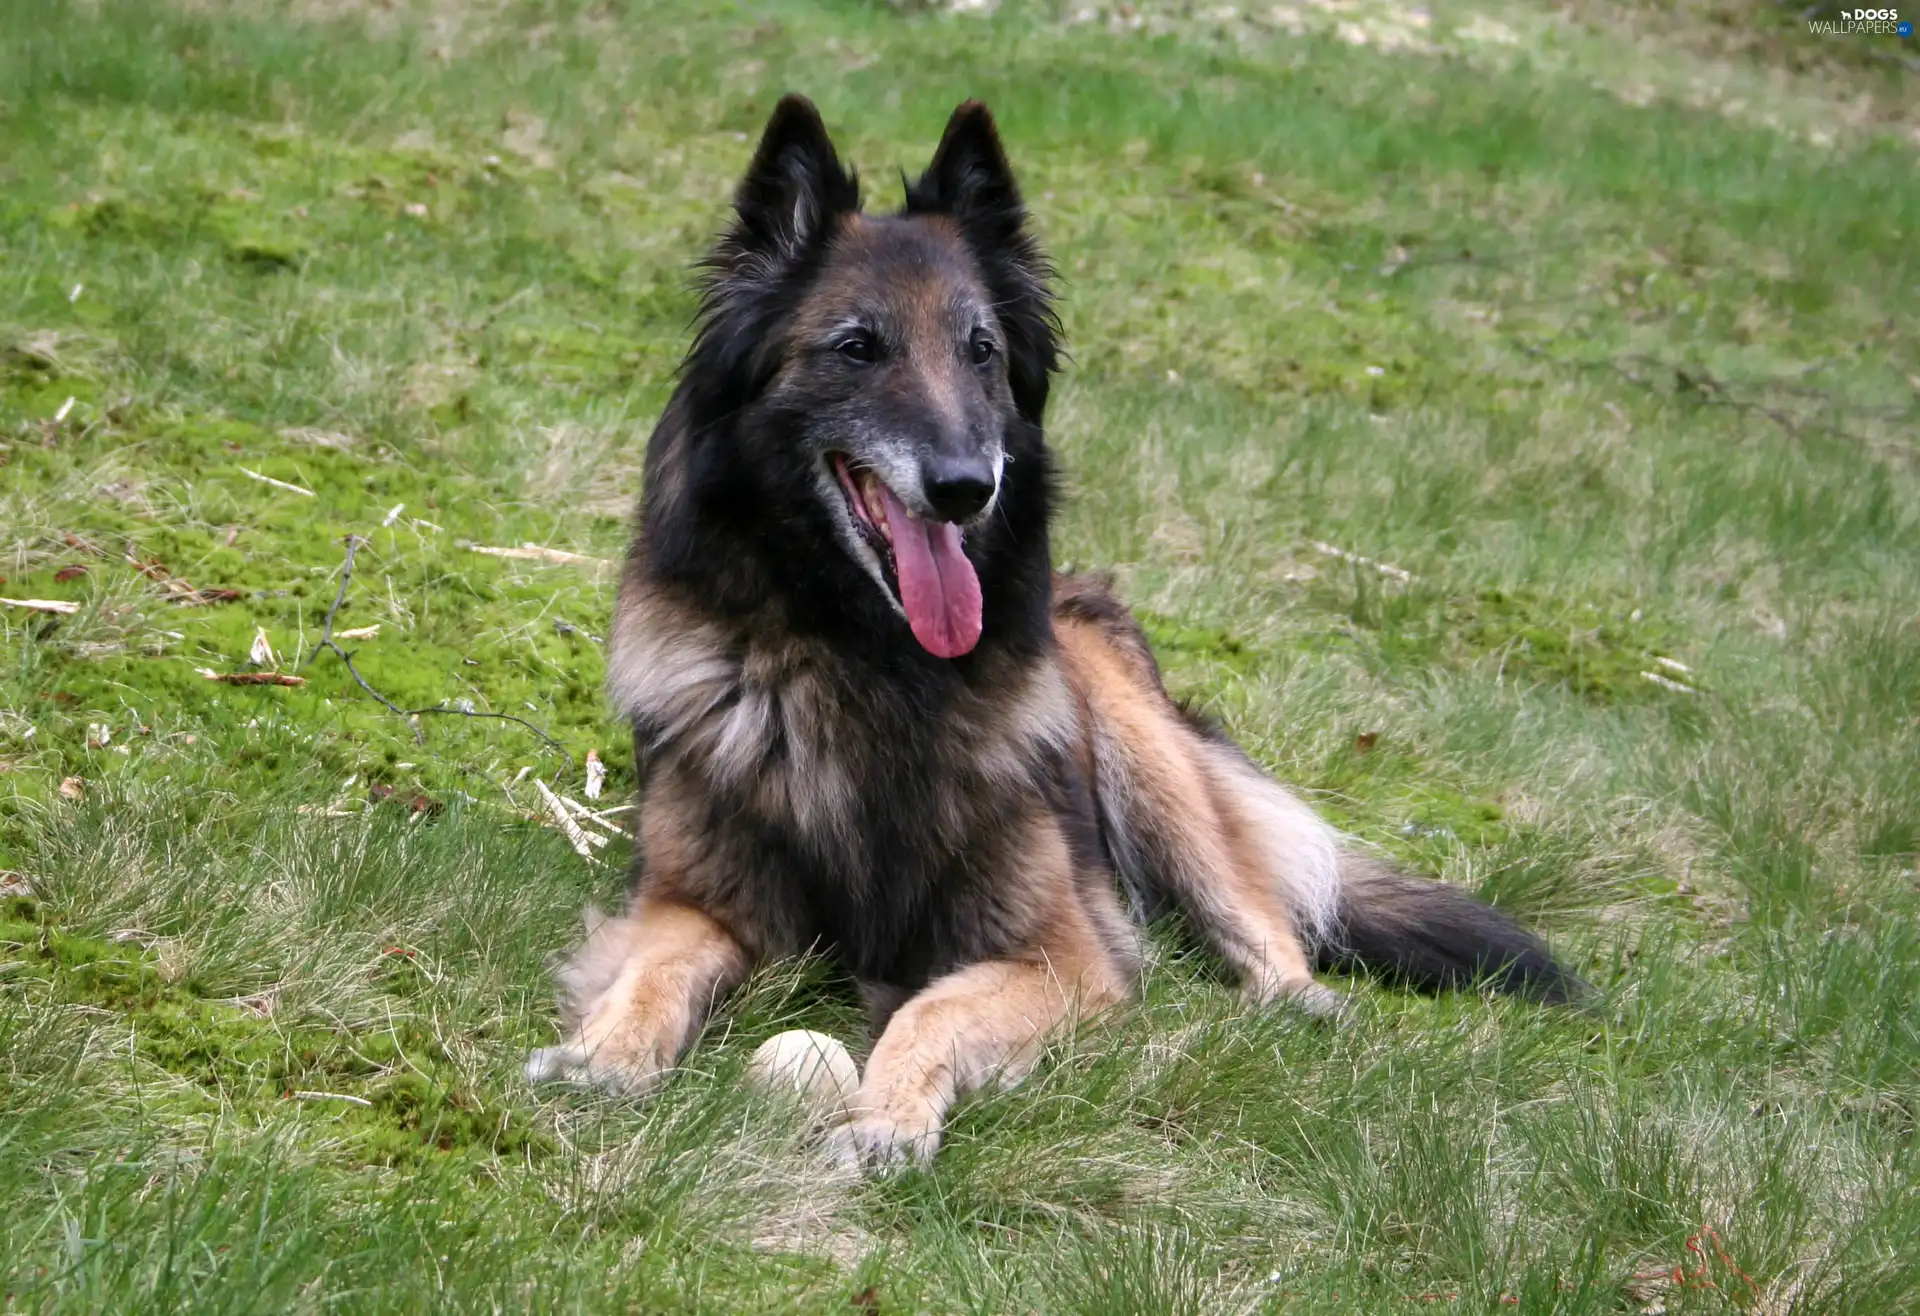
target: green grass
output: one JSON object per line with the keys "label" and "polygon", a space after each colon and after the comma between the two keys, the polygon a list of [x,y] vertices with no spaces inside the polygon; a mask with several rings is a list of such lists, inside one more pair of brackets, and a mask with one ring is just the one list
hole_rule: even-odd
{"label": "green grass", "polygon": [[[1002,6],[991,17],[855,4],[64,4],[21,0],[0,23],[0,596],[73,600],[71,616],[0,607],[0,1304],[10,1311],[547,1310],[1896,1312],[1920,1303],[1920,477],[1920,189],[1908,68],[1724,4],[1436,7],[1426,27],[1386,5],[1223,16],[1200,6]],[[1368,989],[1350,1031],[1245,1012],[1211,966],[1160,934],[1141,1008],[1068,1041],[1025,1089],[967,1103],[933,1171],[870,1184],[834,1172],[739,1079],[759,1039],[804,1024],[856,1039],[860,1015],[826,965],[769,967],[705,1033],[679,1076],[644,1104],[525,1088],[520,1061],[554,1036],[548,960],[620,886],[620,842],[590,868],[543,822],[534,777],[578,797],[588,748],[630,789],[631,756],[599,693],[612,578],[589,563],[505,559],[472,550],[531,543],[607,560],[622,553],[643,445],[687,336],[687,279],[766,111],[785,88],[810,91],[884,204],[895,164],[918,168],[956,100],[993,104],[1062,274],[1073,353],[1051,425],[1071,476],[1061,558],[1111,570],[1146,617],[1170,677],[1348,830],[1520,912],[1605,990],[1594,1015]],[[395,716],[316,646],[350,533],[365,539],[338,619],[367,681],[408,709],[451,704],[526,717],[562,749],[505,720]],[[259,629],[305,687],[230,687]]]}

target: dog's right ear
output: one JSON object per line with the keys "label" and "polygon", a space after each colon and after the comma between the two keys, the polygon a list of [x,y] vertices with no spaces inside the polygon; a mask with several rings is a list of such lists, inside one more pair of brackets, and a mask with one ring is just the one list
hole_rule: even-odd
{"label": "dog's right ear", "polygon": [[704,274],[699,329],[689,357],[703,364],[688,374],[720,392],[700,404],[736,406],[739,389],[751,395],[767,383],[780,358],[778,323],[791,310],[791,277],[819,256],[840,217],[860,209],[857,178],[842,166],[815,106],[801,95],[787,95],[775,107],[750,166],[735,194],[735,220],[701,264]]}
{"label": "dog's right ear", "polygon": [[791,93],[780,100],[765,129],[751,165],[735,192],[736,221],[708,263],[718,280],[747,277],[756,281],[784,273],[811,251],[839,216],[858,210],[860,203],[857,178],[842,166],[816,107],[805,97]]}

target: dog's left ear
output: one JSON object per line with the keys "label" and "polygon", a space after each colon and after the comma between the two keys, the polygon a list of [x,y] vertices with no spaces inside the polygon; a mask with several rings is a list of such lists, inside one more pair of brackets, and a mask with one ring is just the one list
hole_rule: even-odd
{"label": "dog's left ear", "polygon": [[955,109],[927,171],[908,190],[908,213],[942,213],[956,221],[974,246],[996,250],[1024,236],[1025,209],[990,112],[981,102],[967,101]]}
{"label": "dog's left ear", "polygon": [[1053,270],[1028,231],[1026,210],[990,112],[981,102],[967,101],[955,109],[927,170],[907,187],[905,214],[944,215],[954,223],[979,262],[1009,339],[1009,371],[1016,402],[1024,416],[1038,424],[1045,405],[1050,374],[1057,364],[1058,325],[1052,313],[1049,283]]}

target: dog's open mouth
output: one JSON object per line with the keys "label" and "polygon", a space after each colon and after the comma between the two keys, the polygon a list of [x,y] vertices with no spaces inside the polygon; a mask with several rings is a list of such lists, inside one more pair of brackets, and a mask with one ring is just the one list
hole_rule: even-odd
{"label": "dog's open mouth", "polygon": [[982,597],[977,573],[964,552],[959,525],[913,518],[890,488],[868,467],[851,465],[845,455],[836,453],[830,459],[855,525],[880,560],[917,641],[938,658],[956,658],[973,650],[982,631]]}

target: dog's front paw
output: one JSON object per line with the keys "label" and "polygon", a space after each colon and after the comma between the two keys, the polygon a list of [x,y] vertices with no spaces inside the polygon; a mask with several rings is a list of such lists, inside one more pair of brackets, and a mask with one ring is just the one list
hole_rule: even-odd
{"label": "dog's front paw", "polygon": [[1279,1006],[1334,1025],[1344,1025],[1350,1021],[1356,999],[1351,994],[1329,987],[1310,978],[1290,981],[1270,978],[1247,983],[1243,990],[1243,998],[1256,1007]]}
{"label": "dog's front paw", "polygon": [[590,1051],[576,1039],[559,1046],[536,1049],[531,1052],[523,1070],[529,1084],[567,1082],[592,1085],[614,1094],[638,1095],[656,1086],[662,1075],[661,1067],[650,1057],[643,1055],[627,1055],[608,1045]]}
{"label": "dog's front paw", "polygon": [[1316,982],[1280,998],[1284,1004],[1313,1018],[1337,1025],[1349,1023],[1355,999],[1349,994]]}
{"label": "dog's front paw", "polygon": [[536,1085],[547,1083],[584,1080],[586,1072],[586,1055],[579,1047],[563,1045],[536,1049],[530,1053],[524,1068],[525,1076],[529,1084]]}
{"label": "dog's front paw", "polygon": [[941,1128],[936,1120],[899,1120],[882,1112],[858,1117],[834,1129],[827,1139],[826,1152],[837,1164],[873,1175],[883,1175],[909,1168],[925,1169],[930,1165],[941,1140]]}

